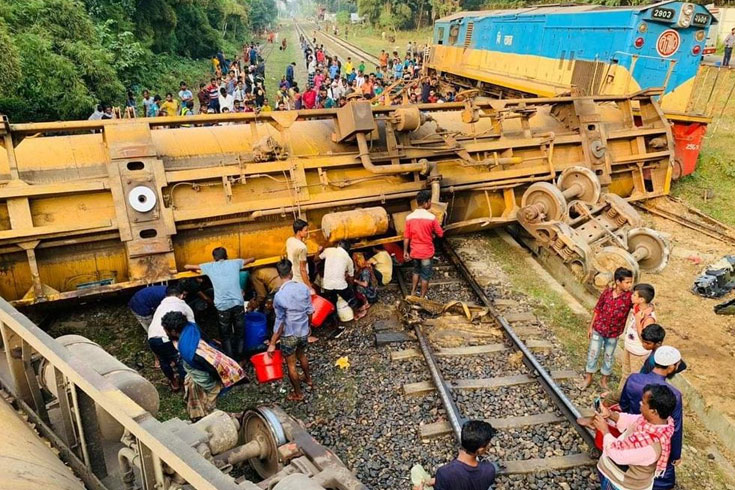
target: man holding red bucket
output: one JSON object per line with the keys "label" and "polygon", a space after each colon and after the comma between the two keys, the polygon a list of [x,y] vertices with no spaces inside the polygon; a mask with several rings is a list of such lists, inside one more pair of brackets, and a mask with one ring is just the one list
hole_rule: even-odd
{"label": "man holding red bucket", "polygon": [[287,259],[282,259],[276,266],[280,277],[286,281],[280,288],[276,294],[273,303],[276,316],[274,331],[267,350],[269,354],[275,352],[276,344],[280,339],[281,350],[287,364],[289,378],[294,390],[286,399],[290,401],[302,401],[304,397],[296,365],[297,359],[303,371],[303,381],[311,387],[313,384],[306,355],[311,319],[314,309],[312,305],[310,290],[304,283],[293,280],[292,263]]}

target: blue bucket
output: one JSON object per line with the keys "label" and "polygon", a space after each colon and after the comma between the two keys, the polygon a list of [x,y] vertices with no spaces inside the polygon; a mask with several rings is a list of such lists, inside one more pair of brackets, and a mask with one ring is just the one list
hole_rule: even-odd
{"label": "blue bucket", "polygon": [[249,312],[245,313],[244,338],[244,349],[247,351],[254,351],[262,348],[267,338],[267,316],[259,312]]}

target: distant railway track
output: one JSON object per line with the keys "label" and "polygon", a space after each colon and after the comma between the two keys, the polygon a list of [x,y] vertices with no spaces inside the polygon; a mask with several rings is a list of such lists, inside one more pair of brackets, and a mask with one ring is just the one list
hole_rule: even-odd
{"label": "distant railway track", "polygon": [[[406,395],[421,395],[437,390],[448,420],[422,425],[420,429],[421,439],[427,439],[451,433],[459,440],[462,423],[473,416],[467,416],[460,407],[460,394],[472,390],[480,393],[482,407],[494,405],[492,391],[504,388],[540,385],[557,411],[544,411],[530,415],[518,415],[487,419],[499,430],[538,430],[544,426],[567,424],[575,431],[590,450],[595,448],[593,434],[575,422],[581,414],[557,384],[555,380],[572,379],[576,374],[571,371],[548,371],[531,350],[550,350],[553,346],[546,340],[529,340],[525,343],[520,337],[543,333],[536,329],[522,326],[515,329],[510,322],[527,321],[530,313],[501,314],[492,300],[476,280],[462,259],[448,242],[444,242],[441,255],[443,264],[437,267],[446,274],[456,274],[457,278],[443,283],[456,285],[457,297],[463,297],[459,290],[468,286],[480,306],[487,308],[489,315],[479,324],[457,317],[451,317],[452,326],[465,332],[478,327],[479,339],[488,338],[488,331],[500,329],[505,339],[504,343],[476,344],[477,337],[467,346],[436,349],[425,332],[425,325],[436,326],[441,319],[425,319],[413,326],[420,349],[409,349],[395,352],[391,355],[393,362],[423,355],[432,381],[406,384],[403,388]],[[445,379],[439,359],[466,357],[482,355],[483,359],[476,362],[492,365],[491,356],[516,351],[526,369],[515,369],[502,359],[489,370],[502,371],[501,376],[477,379]],[[593,465],[594,461],[586,451],[580,450],[545,457],[509,459],[501,463],[501,472],[508,475],[564,470]],[[397,275],[400,289],[404,297],[409,293],[403,269]],[[513,407],[495,407],[495,413],[513,414]]]}
{"label": "distant railway track", "polygon": [[[312,23],[305,23],[312,31],[316,31],[318,36],[323,36],[330,43],[349,53],[356,60],[362,60],[374,64],[375,66],[379,66],[379,58],[359,47],[327,32],[323,30],[316,30],[316,24]],[[299,31],[304,34],[308,42],[311,44],[311,36],[305,33],[303,26],[297,22],[296,24]]]}

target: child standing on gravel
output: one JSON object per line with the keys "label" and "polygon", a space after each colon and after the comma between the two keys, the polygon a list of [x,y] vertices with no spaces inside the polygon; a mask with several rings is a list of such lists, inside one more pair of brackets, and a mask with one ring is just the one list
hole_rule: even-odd
{"label": "child standing on gravel", "polygon": [[653,286],[649,284],[641,283],[634,286],[631,299],[633,306],[627,321],[624,337],[624,347],[622,371],[619,387],[621,391],[627,378],[630,374],[639,372],[650,352],[643,344],[642,339],[643,328],[655,323],[656,319],[655,307],[652,303],[655,293]]}
{"label": "child standing on gravel", "polygon": [[628,315],[632,307],[631,297],[632,297],[631,289],[633,285],[633,272],[621,266],[614,271],[614,286],[606,289],[600,296],[593,312],[593,317],[588,330],[589,346],[588,348],[585,379],[578,387],[583,390],[589,387],[597,370],[600,354],[602,354],[603,362],[600,371],[602,375],[600,384],[603,389],[608,390],[608,379],[612,371],[614,360],[614,354],[619,336],[623,333]]}

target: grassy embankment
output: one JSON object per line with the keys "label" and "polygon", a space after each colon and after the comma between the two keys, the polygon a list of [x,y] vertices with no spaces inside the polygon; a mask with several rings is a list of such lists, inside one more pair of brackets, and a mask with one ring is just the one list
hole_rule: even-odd
{"label": "grassy embankment", "polygon": [[[279,33],[277,44],[271,48],[267,47],[270,51],[267,55],[266,62],[266,74],[265,87],[269,102],[271,106],[275,106],[275,98],[281,77],[285,75],[285,71],[288,64],[294,61],[300,63],[302,59],[302,55],[299,51],[298,40],[294,33],[295,29],[292,23],[283,23]],[[281,41],[285,38],[287,39],[287,48],[283,51],[279,49]]]}
{"label": "grassy embankment", "polygon": [[[694,108],[712,115],[713,120],[702,143],[702,148],[696,171],[691,175],[683,178],[672,186],[672,194],[683,199],[687,203],[728,224],[735,226],[735,207],[732,202],[735,195],[735,147],[733,134],[735,128],[735,92],[729,94],[735,83],[735,70],[722,69],[716,78],[717,68],[707,68],[713,70],[707,78],[701,77],[700,82],[695,87]],[[712,96],[707,104],[710,92]],[[713,90],[715,78],[717,83]]]}
{"label": "grassy embankment", "polygon": [[[392,32],[385,29],[386,37],[385,41],[382,37],[382,30],[366,26],[350,25],[348,28],[348,33],[346,40],[377,56],[384,49],[391,52],[395,50],[403,57],[405,55],[407,43],[410,41],[418,43],[420,45],[429,43],[432,35],[432,28],[424,28],[417,30]],[[344,25],[340,29],[340,37],[345,38],[344,34],[345,30]],[[391,43],[387,40],[390,35],[395,35],[395,41]]]}

